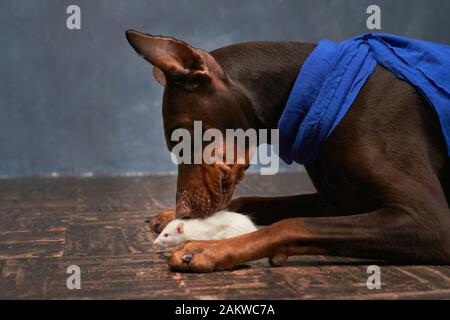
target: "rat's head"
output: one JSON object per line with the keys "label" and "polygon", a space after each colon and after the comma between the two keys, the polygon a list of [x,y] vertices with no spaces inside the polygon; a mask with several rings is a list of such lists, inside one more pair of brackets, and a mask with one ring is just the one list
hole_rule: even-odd
{"label": "rat's head", "polygon": [[[128,40],[131,45],[142,57],[153,65],[153,74],[157,81],[164,86],[163,107],[163,116],[166,144],[172,152],[181,139],[173,141],[173,137],[182,129],[189,133],[193,144],[195,138],[194,134],[195,122],[200,124],[201,135],[208,129],[215,129],[225,137],[227,129],[240,129],[247,130],[250,126],[244,110],[249,104],[248,99],[236,87],[232,81],[212,55],[202,50],[194,48],[183,42],[172,38],[147,35],[129,29],[126,34]],[[178,175],[176,201],[176,212],[177,218],[203,218],[227,207],[237,183],[241,180],[248,165],[251,152],[249,146],[245,146],[245,156],[243,161],[236,156],[230,157],[233,161],[221,162],[217,161],[209,162],[204,160],[204,152],[210,142],[201,142],[196,154],[202,153],[197,159],[194,151],[188,158],[192,161],[182,161],[178,166]],[[226,159],[227,141],[217,144],[216,152]],[[234,149],[235,139],[232,146],[227,147]]]}
{"label": "rat's head", "polygon": [[173,220],[167,225],[154,242],[154,244],[160,247],[165,248],[172,247],[184,241],[185,241],[184,227],[184,223],[179,220]]}

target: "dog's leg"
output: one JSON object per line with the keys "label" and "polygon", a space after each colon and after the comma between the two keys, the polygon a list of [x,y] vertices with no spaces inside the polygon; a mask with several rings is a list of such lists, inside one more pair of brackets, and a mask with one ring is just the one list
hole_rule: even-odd
{"label": "dog's leg", "polygon": [[145,221],[149,224],[150,229],[154,231],[155,232],[160,233],[167,225],[169,223],[174,219],[175,219],[176,214],[175,210],[166,210],[154,216],[150,217]]}
{"label": "dog's leg", "polygon": [[332,217],[306,217],[286,219],[273,224],[265,228],[249,234],[234,238],[216,241],[197,241],[189,242],[174,251],[168,264],[175,270],[187,270],[201,272],[233,268],[237,264],[268,257],[273,265],[281,265],[289,255],[318,254],[378,259],[407,263],[450,263],[450,213],[443,190],[437,177],[426,161],[413,161],[406,169],[380,157],[378,162],[368,161],[367,156],[375,153],[362,152],[354,156],[359,165],[339,166],[340,171],[357,183],[363,181],[360,187],[371,192],[380,204],[379,208],[373,211],[356,215]]}
{"label": "dog's leg", "polygon": [[271,265],[280,266],[290,255],[317,254],[355,257],[403,262],[440,263],[450,263],[450,242],[441,226],[437,228],[443,221],[430,221],[426,223],[417,220],[416,214],[403,207],[385,208],[359,215],[336,217],[306,218],[295,218],[283,220],[268,227],[249,234],[234,238],[216,241],[197,241],[189,242],[173,252],[168,264],[175,270],[201,272],[210,272],[214,270],[220,270],[231,269],[238,264],[266,257],[270,259]]}
{"label": "dog's leg", "polygon": [[233,199],[228,207],[229,210],[250,215],[255,223],[259,225],[268,225],[286,218],[314,216],[314,217],[327,216],[336,216],[340,214],[330,203],[319,194],[310,194],[290,196],[270,197],[242,197]]}
{"label": "dog's leg", "polygon": [[[340,213],[334,208],[322,197],[318,193],[302,195],[275,197],[243,197],[237,198],[231,201],[228,209],[232,211],[243,213],[250,215],[255,223],[259,225],[268,225],[286,218],[308,216],[336,216]],[[147,219],[150,228],[154,231],[159,233],[171,221],[175,218],[175,210],[167,210]]]}

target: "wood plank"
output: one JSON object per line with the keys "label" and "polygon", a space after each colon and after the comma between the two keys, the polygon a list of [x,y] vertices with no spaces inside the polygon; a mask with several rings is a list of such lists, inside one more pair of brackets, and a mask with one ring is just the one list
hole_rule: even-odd
{"label": "wood plank", "polygon": [[120,227],[103,225],[70,225],[66,244],[64,250],[64,256],[97,256],[120,255],[125,255],[129,253]]}
{"label": "wood plank", "polygon": [[[74,257],[8,260],[2,268],[1,277],[2,288],[0,298],[30,298],[71,299],[76,298],[105,299],[139,299],[175,299],[179,298],[196,299],[335,299],[375,299],[450,298],[450,287],[448,282],[434,283],[404,276],[393,266],[382,267],[382,290],[368,290],[365,283],[367,278],[366,265],[351,266],[314,266],[314,260],[318,257],[302,257],[310,262],[304,267],[297,260],[298,266],[272,268],[263,266],[240,269],[230,272],[216,272],[212,274],[169,273],[167,265],[153,254],[137,254],[125,256],[97,257]],[[66,268],[73,263],[81,268],[82,290],[68,290],[66,286]],[[448,274],[448,267],[427,267],[436,270]],[[416,266],[409,266],[407,270],[414,272]]]}
{"label": "wood plank", "polygon": [[[188,291],[179,286],[177,273],[167,273],[167,267],[163,262],[152,259],[144,255],[130,255],[132,256],[100,257],[74,257],[62,258],[8,260],[2,271],[0,298],[4,299],[15,298],[30,299],[35,298],[56,299],[91,298],[98,299],[139,298],[158,299],[187,297]],[[81,272],[81,290],[69,290],[66,286],[67,277],[66,268],[73,264],[79,265]]]}
{"label": "wood plank", "polygon": [[0,231],[13,231],[11,230],[24,231],[30,230],[37,231],[52,231],[66,226],[71,218],[71,216],[75,209],[51,208],[44,208],[32,208],[31,209],[25,208],[0,208]]}
{"label": "wood plank", "polygon": [[0,231],[0,259],[34,258],[39,257],[57,257],[63,255],[66,229],[65,228],[53,229],[55,230],[40,232],[42,231]]}
{"label": "wood plank", "polygon": [[[271,269],[266,259],[246,264],[231,272],[217,272],[210,274],[175,273],[170,271],[165,261],[159,258],[159,250],[151,245],[155,237],[146,226],[143,219],[163,209],[173,207],[175,194],[176,177],[172,176],[112,178],[9,179],[0,181],[0,299],[47,299],[140,299],[341,299],[450,299],[450,266],[400,266],[380,264],[382,285],[382,290],[368,290],[366,286],[367,275],[366,267],[374,262],[358,259],[316,256],[291,257],[283,267]],[[275,176],[248,175],[237,189],[237,195],[282,195],[314,192],[314,188],[303,172],[291,173],[281,173]],[[79,265],[82,271],[82,290],[68,290],[66,286],[66,268],[72,264]]]}

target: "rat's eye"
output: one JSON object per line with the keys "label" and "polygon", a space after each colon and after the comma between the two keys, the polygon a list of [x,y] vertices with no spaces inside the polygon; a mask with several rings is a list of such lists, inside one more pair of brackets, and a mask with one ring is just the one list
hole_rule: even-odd
{"label": "rat's eye", "polygon": [[168,237],[168,235],[170,234],[166,233],[165,232],[164,237]]}

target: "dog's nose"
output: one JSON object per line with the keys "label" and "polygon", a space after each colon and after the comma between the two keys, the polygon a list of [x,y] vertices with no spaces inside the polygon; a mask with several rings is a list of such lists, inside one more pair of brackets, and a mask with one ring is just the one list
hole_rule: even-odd
{"label": "dog's nose", "polygon": [[179,201],[176,206],[176,217],[182,219],[180,218],[185,218],[190,216],[191,212],[190,208],[187,206],[186,202],[182,201]]}

